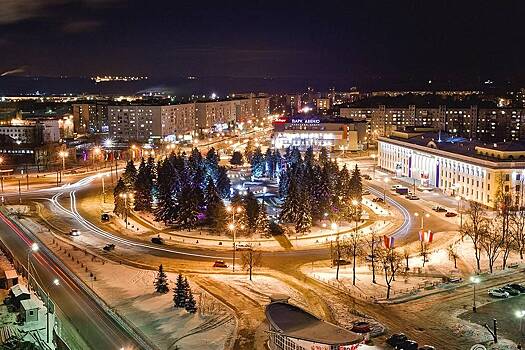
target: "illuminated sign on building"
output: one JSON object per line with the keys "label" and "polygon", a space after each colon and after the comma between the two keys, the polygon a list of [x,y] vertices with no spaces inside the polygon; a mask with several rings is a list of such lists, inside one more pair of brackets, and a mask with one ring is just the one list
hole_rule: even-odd
{"label": "illuminated sign on building", "polygon": [[291,119],[291,123],[294,124],[320,124],[320,119]]}

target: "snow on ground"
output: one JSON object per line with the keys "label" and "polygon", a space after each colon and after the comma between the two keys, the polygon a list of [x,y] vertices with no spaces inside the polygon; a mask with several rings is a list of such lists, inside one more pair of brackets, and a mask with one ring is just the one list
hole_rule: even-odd
{"label": "snow on ground", "polygon": [[262,305],[267,305],[270,301],[270,296],[274,294],[284,294],[290,297],[290,303],[297,305],[304,308],[308,308],[308,305],[302,294],[284,282],[274,277],[263,275],[253,275],[251,282],[248,276],[244,275],[212,274],[210,277],[224,283],[227,283],[242,294]]}

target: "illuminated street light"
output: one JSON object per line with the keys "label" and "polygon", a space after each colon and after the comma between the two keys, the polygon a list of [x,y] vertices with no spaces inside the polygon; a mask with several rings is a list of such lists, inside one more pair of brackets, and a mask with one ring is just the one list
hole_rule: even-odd
{"label": "illuminated street light", "polygon": [[59,155],[62,159],[63,171],[65,171],[65,158],[68,157],[68,152],[66,151],[61,151],[60,150]]}
{"label": "illuminated street light", "polygon": [[386,176],[383,180],[383,196],[384,194],[383,199],[383,200],[386,205],[386,186],[389,182],[391,180],[387,177]]}
{"label": "illuminated street light", "polygon": [[418,217],[421,216],[421,230],[423,230],[424,226],[424,217],[428,218],[431,216],[427,213],[424,213],[424,215],[422,215],[418,212],[416,212],[415,211],[414,216]]}
{"label": "illuminated street light", "polygon": [[519,310],[515,312],[516,317],[520,319],[520,332],[522,335],[524,331],[523,328],[523,320],[525,316],[525,310]]}
{"label": "illuminated street light", "polygon": [[476,301],[476,285],[480,283],[481,281],[479,277],[477,276],[472,276],[471,275],[470,280],[473,284],[473,311],[474,313],[477,312]]}
{"label": "illuminated street light", "polygon": [[125,224],[126,230],[128,227],[128,211],[127,202],[128,198],[131,199],[133,198],[133,194],[132,193],[124,192],[126,193],[121,193],[120,192],[119,197],[124,199],[125,203]]}
{"label": "illuminated street light", "polygon": [[[226,207],[227,212],[232,213],[232,221],[228,226],[228,228],[232,231],[233,237],[232,235],[233,241],[233,245],[232,243],[233,249],[233,254],[232,252],[233,257],[232,264],[232,269],[234,273],[235,269],[235,264],[236,244],[236,232],[235,227],[236,229],[235,220],[235,215],[236,211],[238,213],[242,212],[242,208],[239,206],[235,207],[229,206]],[[244,230],[244,225],[241,225],[240,228]]]}

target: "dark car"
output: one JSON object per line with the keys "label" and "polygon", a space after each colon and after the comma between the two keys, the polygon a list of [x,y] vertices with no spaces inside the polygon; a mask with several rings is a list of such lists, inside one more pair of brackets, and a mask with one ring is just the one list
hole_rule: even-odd
{"label": "dark car", "polygon": [[366,179],[367,180],[371,180],[372,179],[370,175],[366,174],[365,174],[361,176],[363,177],[362,178]]}
{"label": "dark car", "polygon": [[115,244],[106,244],[103,248],[103,250],[108,251],[108,252],[114,250],[115,248]]}
{"label": "dark car", "polygon": [[520,292],[521,293],[525,293],[525,286],[524,286],[520,284],[514,283],[513,284],[509,284],[508,286]]}
{"label": "dark car", "polygon": [[433,346],[428,345],[424,345],[418,348],[420,349],[417,350],[435,350],[435,347]]}
{"label": "dark car", "polygon": [[446,212],[445,216],[448,217],[453,217],[457,216],[457,213],[453,212],[449,212],[451,211],[447,212]]}
{"label": "dark car", "polygon": [[162,244],[160,245],[164,244],[164,239],[160,237],[153,237],[152,239],[151,237],[151,242],[157,244]]}
{"label": "dark car", "polygon": [[412,340],[407,340],[402,344],[397,347],[396,348],[400,350],[418,350],[418,343]]}
{"label": "dark car", "polygon": [[333,266],[337,266],[337,265],[341,266],[345,265],[349,265],[350,263],[349,261],[342,259],[336,260],[338,259],[334,259],[333,262]]}
{"label": "dark car", "polygon": [[213,265],[213,267],[226,268],[229,266],[222,260],[216,260]]}
{"label": "dark car", "polygon": [[446,212],[448,211],[444,208],[440,206],[435,206],[431,209],[437,212]]}
{"label": "dark car", "polygon": [[110,221],[110,215],[108,213],[104,213],[102,214],[101,215],[101,221],[106,222]]}
{"label": "dark car", "polygon": [[374,202],[382,202],[384,201],[383,198],[379,197],[376,197],[371,200]]}
{"label": "dark car", "polygon": [[369,333],[370,331],[370,325],[369,323],[364,321],[362,321],[354,323],[351,330],[354,332],[359,333]]}
{"label": "dark car", "polygon": [[408,340],[408,337],[403,333],[397,333],[399,334],[394,334],[389,337],[386,342],[393,347],[396,348],[396,347],[401,345]]}
{"label": "dark car", "polygon": [[508,285],[505,286],[500,288],[508,293],[512,296],[516,296],[520,294],[520,291],[511,287]]}

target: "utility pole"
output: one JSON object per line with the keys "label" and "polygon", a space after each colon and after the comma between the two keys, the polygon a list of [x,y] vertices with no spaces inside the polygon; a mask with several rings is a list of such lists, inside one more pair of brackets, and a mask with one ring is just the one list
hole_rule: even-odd
{"label": "utility pole", "polygon": [[22,203],[21,194],[21,181],[22,180],[18,179],[18,189],[19,197],[19,201],[20,205]]}

